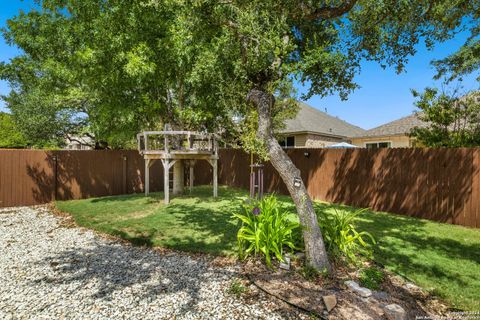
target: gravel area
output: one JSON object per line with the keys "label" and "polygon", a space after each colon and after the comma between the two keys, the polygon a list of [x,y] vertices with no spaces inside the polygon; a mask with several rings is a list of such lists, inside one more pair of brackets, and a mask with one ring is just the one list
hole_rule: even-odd
{"label": "gravel area", "polygon": [[254,299],[239,298],[227,292],[232,280],[240,276],[238,266],[215,266],[207,256],[193,257],[186,254],[174,253],[161,254],[157,251],[132,246],[98,236],[92,231],[80,228],[68,228],[61,225],[62,218],[55,216],[42,206],[0,210],[0,319],[50,319],[54,318],[77,319],[261,319],[307,318],[305,315],[282,306],[279,301],[257,291]]}

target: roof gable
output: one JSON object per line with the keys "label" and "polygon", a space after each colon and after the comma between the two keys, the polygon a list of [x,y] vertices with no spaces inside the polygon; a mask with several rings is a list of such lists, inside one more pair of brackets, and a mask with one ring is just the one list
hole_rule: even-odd
{"label": "roof gable", "polygon": [[286,127],[279,132],[284,133],[311,132],[320,134],[337,136],[350,137],[362,134],[365,130],[357,126],[351,124],[345,121],[314,108],[302,102],[298,102],[300,108],[298,113],[294,119],[289,119],[285,121]]}
{"label": "roof gable", "polygon": [[426,127],[427,123],[419,119],[420,113],[414,113],[410,115],[368,130],[361,134],[357,135],[357,137],[375,137],[386,136],[401,135],[405,135],[409,134],[412,129],[416,127]]}

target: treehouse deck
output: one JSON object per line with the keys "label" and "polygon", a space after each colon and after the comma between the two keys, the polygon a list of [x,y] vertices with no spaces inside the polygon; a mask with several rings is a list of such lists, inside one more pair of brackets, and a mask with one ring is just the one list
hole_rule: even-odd
{"label": "treehouse deck", "polygon": [[215,135],[189,131],[145,131],[137,135],[138,149],[140,154],[144,157],[145,163],[145,195],[149,195],[150,173],[150,168],[154,161],[161,160],[164,168],[164,185],[165,203],[168,204],[170,199],[169,195],[170,191],[170,170],[173,166],[173,194],[179,194],[183,193],[184,183],[184,164],[188,165],[189,169],[189,180],[190,188],[193,188],[194,174],[194,165],[197,160],[206,160],[213,166],[213,194],[216,198],[218,194],[217,163],[218,157],[218,145]]}

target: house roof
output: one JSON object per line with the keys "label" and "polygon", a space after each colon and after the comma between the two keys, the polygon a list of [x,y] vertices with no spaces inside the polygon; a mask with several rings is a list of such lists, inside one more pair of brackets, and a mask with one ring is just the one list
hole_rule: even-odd
{"label": "house roof", "polygon": [[371,129],[357,135],[356,137],[376,137],[385,136],[404,135],[409,134],[412,129],[416,127],[426,127],[427,124],[419,119],[419,113],[414,113],[410,115],[393,121]]}
{"label": "house roof", "polygon": [[345,121],[314,108],[302,102],[298,102],[300,108],[297,116],[293,119],[285,120],[286,128],[280,131],[280,133],[291,133],[310,132],[325,135],[346,137],[350,137],[362,134],[365,130],[357,126],[351,124]]}
{"label": "house roof", "polygon": [[[422,112],[415,112],[408,116],[401,118],[366,131],[363,133],[357,135],[356,137],[360,138],[388,136],[402,135],[406,135],[410,133],[412,129],[416,127],[423,128],[427,127],[428,123],[421,120],[419,118],[422,114]],[[472,97],[476,99],[475,101],[479,103],[480,95],[480,91],[473,91],[459,98],[460,101],[465,101],[468,97]]]}

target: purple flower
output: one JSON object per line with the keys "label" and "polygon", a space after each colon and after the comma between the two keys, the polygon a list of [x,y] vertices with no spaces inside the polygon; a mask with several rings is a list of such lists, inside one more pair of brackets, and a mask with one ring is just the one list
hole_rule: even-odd
{"label": "purple flower", "polygon": [[257,216],[259,215],[261,211],[260,208],[256,207],[254,207],[253,211],[252,209],[252,214],[256,216]]}

